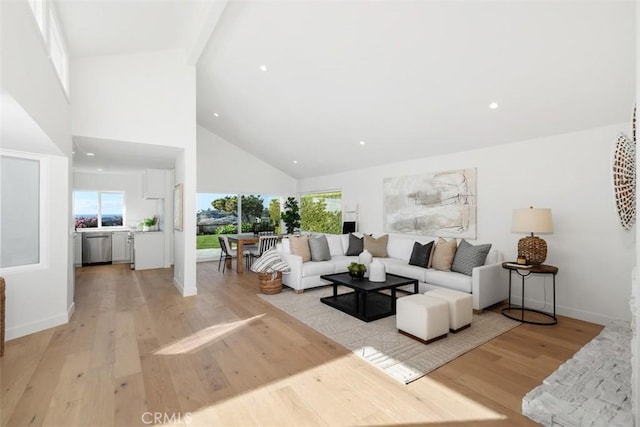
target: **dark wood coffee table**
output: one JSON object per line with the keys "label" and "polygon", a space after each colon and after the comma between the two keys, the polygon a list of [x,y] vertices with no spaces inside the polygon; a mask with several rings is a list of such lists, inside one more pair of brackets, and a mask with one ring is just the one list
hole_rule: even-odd
{"label": "dark wood coffee table", "polygon": [[[347,272],[327,275],[322,275],[321,278],[331,282],[333,286],[333,295],[321,298],[321,302],[366,322],[368,322],[396,314],[396,291],[411,293],[406,291],[397,289],[397,287],[414,284],[414,293],[419,293],[418,280],[387,273],[385,282],[371,282],[368,278],[354,279]],[[353,289],[353,292],[338,294],[336,289],[341,285]],[[383,290],[391,290],[391,295],[382,293]]]}

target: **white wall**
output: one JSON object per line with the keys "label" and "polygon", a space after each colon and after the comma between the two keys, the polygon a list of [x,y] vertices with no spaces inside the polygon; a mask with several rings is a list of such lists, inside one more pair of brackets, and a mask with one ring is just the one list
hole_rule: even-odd
{"label": "white wall", "polygon": [[[41,231],[41,244],[46,249],[41,264],[37,267],[19,267],[0,271],[0,275],[6,278],[6,338],[10,339],[65,323],[73,311],[73,284],[71,249],[73,237],[70,228],[70,181],[71,131],[70,106],[47,53],[45,44],[26,0],[0,2],[0,36],[2,56],[0,76],[3,90],[40,129],[33,139],[42,140],[41,130],[46,136],[42,146],[33,145],[29,135],[22,135],[24,141],[2,141],[3,148],[23,150],[28,146],[29,153],[42,154],[47,167],[43,172],[47,184],[42,192],[44,221]],[[12,125],[4,122],[3,127]]]}
{"label": "white wall", "polygon": [[[611,319],[629,319],[630,274],[635,262],[635,238],[633,232],[624,231],[619,224],[615,209],[611,173],[611,154],[618,132],[630,133],[630,124],[623,124],[516,143],[479,150],[402,162],[329,176],[300,180],[298,191],[303,192],[342,188],[344,208],[351,209],[358,205],[360,213],[360,230],[382,234],[382,178],[473,167],[477,168],[478,220],[478,242],[490,242],[509,259],[515,259],[518,238],[524,237],[510,232],[512,209],[530,206],[552,208],[555,233],[543,236],[549,247],[546,263],[560,267],[557,277],[557,309],[560,314],[604,324]],[[551,278],[538,278],[526,288],[528,304],[541,309],[546,294],[547,310],[551,301]]]}
{"label": "white wall", "polygon": [[296,190],[296,180],[258,158],[241,149],[199,125],[197,131],[197,193],[246,193],[280,195],[294,194]]}
{"label": "white wall", "polygon": [[[196,241],[195,234],[196,220],[195,216],[196,208],[195,181],[196,176],[194,167],[189,166],[195,162],[195,149],[191,151],[186,150],[176,159],[175,176],[175,184],[183,184],[183,226],[182,230],[174,230],[174,283],[183,296],[191,296],[197,294],[196,280]],[[185,190],[192,187],[193,191],[186,192]]]}
{"label": "white wall", "polygon": [[[96,56],[76,58],[71,62],[72,114],[72,131],[74,136],[84,136],[122,141],[128,141],[178,147],[182,147],[195,142],[195,68],[185,64],[183,50],[168,50],[155,52],[127,55]],[[192,133],[191,138],[184,133]]]}
{"label": "white wall", "polygon": [[[162,207],[159,205],[165,201],[144,198],[143,182],[144,178],[144,172],[138,171],[139,172],[119,173],[100,173],[74,172],[74,182],[73,186],[74,190],[100,191],[123,191],[125,194],[125,204],[126,208],[125,217],[125,225],[134,227],[144,219],[152,217],[161,212]],[[170,226],[165,225],[165,229],[171,230]]]}

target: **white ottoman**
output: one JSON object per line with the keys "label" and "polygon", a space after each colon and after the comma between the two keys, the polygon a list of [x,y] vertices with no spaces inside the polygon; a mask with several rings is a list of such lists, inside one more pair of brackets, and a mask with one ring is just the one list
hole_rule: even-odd
{"label": "white ottoman", "polygon": [[425,295],[445,301],[448,303],[449,313],[449,327],[451,332],[456,333],[470,326],[472,319],[473,310],[472,295],[470,294],[453,290],[438,288],[425,293]]}
{"label": "white ottoman", "polygon": [[446,337],[449,330],[449,307],[447,302],[437,298],[433,298],[423,294],[413,294],[396,300],[396,323],[399,332],[426,344],[442,338]]}

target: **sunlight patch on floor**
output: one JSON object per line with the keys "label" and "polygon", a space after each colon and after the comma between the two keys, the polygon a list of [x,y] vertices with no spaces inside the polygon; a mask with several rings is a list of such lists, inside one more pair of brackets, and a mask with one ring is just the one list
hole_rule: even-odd
{"label": "sunlight patch on floor", "polygon": [[247,319],[213,326],[203,329],[189,336],[176,341],[161,348],[154,352],[155,355],[172,355],[183,354],[193,352],[226,336],[249,324],[251,322],[264,316],[264,313]]}
{"label": "sunlight patch on floor", "polygon": [[[208,425],[212,423],[223,425],[309,425],[326,424],[334,426],[341,425],[386,425],[415,424],[419,425],[449,423],[492,421],[503,420],[507,417],[451,389],[437,381],[424,377],[407,386],[390,379],[386,386],[381,387],[378,381],[368,381],[376,373],[362,365],[362,361],[353,354],[349,354],[299,373],[242,393],[191,413],[191,418],[195,425]],[[427,394],[429,399],[416,397]],[[327,408],[342,408],[333,411]],[[420,388],[419,392],[414,392],[416,387]]]}

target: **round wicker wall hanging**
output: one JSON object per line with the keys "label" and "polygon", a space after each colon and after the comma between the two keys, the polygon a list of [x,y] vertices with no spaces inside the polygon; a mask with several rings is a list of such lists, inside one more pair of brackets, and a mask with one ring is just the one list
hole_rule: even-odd
{"label": "round wicker wall hanging", "polygon": [[613,182],[617,211],[622,225],[625,229],[629,230],[635,222],[636,216],[636,170],[635,123],[636,109],[634,105],[632,123],[632,128],[633,140],[631,140],[625,135],[621,133],[617,139],[613,159]]}

